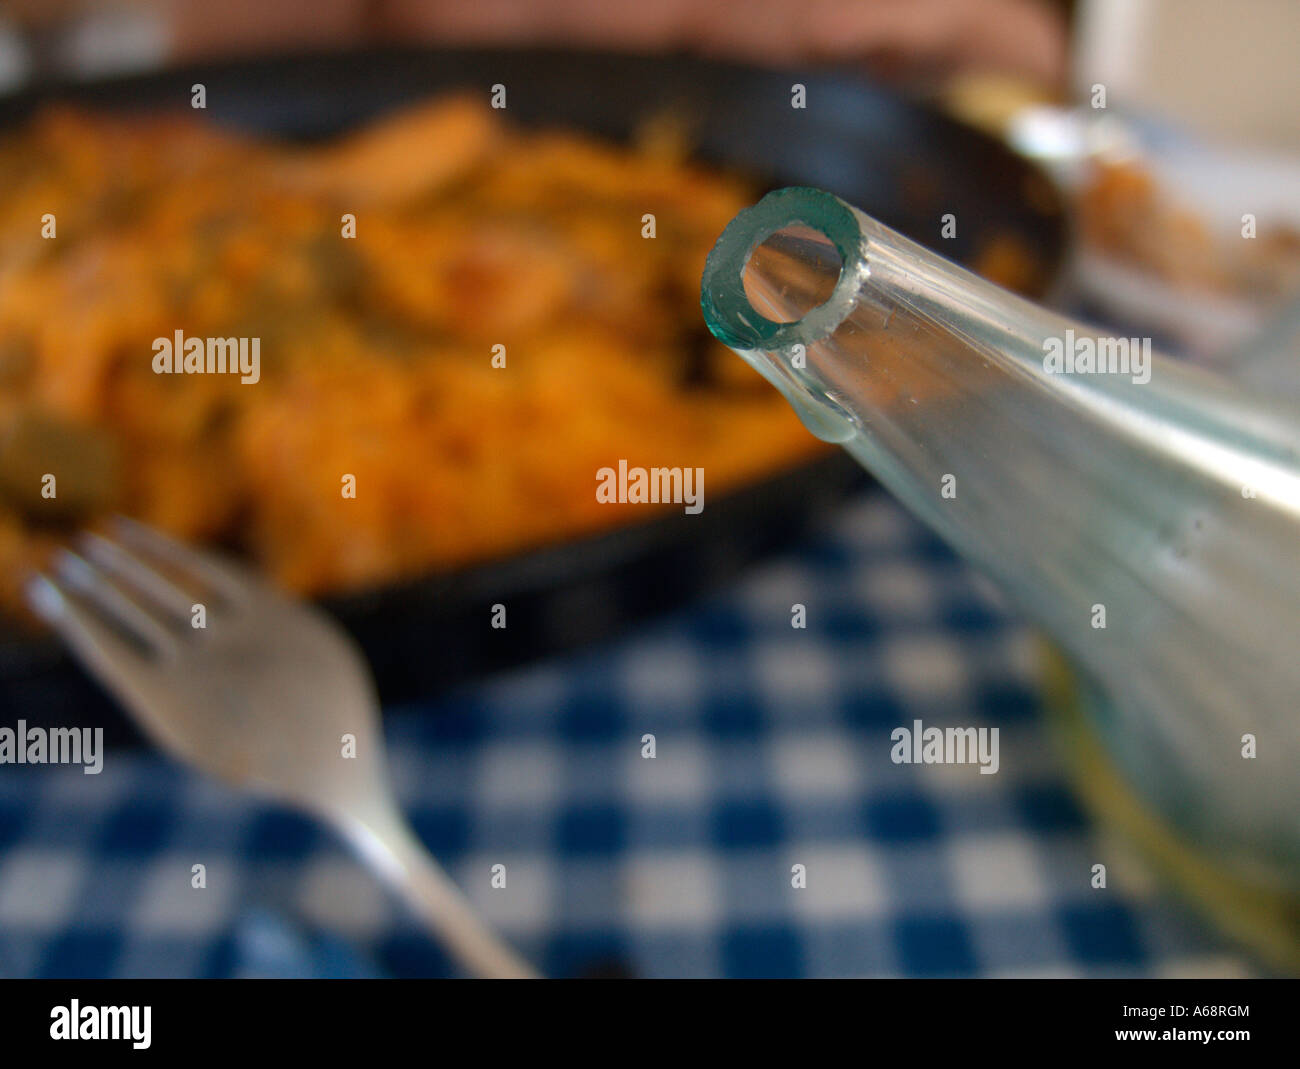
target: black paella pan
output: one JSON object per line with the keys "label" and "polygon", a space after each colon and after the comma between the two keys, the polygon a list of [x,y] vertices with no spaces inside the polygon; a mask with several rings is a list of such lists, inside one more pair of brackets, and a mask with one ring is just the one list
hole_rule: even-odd
{"label": "black paella pan", "polygon": [[[192,84],[206,85],[209,119],[246,131],[304,140],[334,135],[408,102],[454,87],[488,92],[495,83],[508,85],[511,121],[578,129],[616,140],[627,139],[647,117],[669,110],[687,116],[698,158],[749,176],[756,186],[809,185],[827,188],[923,244],[938,246],[942,215],[951,212],[963,221],[956,239],[942,242],[943,254],[969,262],[997,236],[1011,234],[1038,262],[1044,291],[1057,272],[1063,256],[1065,228],[1059,201],[1043,176],[996,141],[848,73],[763,70],[683,57],[646,57],[546,50],[435,50],[417,49],[267,58],[167,70],[133,77],[41,89],[0,100],[0,125],[12,126],[52,99],[117,110],[176,110],[187,105]],[[390,701],[424,695],[470,676],[600,638],[724,581],[757,557],[789,541],[865,478],[847,457],[836,453],[767,477],[715,500],[698,516],[667,514],[599,535],[550,546],[454,572],[441,573],[325,600],[371,659],[383,698]],[[49,638],[25,632],[0,620],[0,719],[42,723],[103,723],[111,739],[133,737],[123,718]],[[509,604],[509,630],[489,632],[490,606]],[[804,85],[808,107],[792,108],[792,85]]]}

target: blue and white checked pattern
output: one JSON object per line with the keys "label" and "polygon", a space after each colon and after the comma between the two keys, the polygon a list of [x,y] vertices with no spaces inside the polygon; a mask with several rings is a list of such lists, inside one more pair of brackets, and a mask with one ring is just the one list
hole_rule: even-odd
{"label": "blue and white checked pattern", "polygon": [[[430,707],[388,709],[387,728],[397,789],[421,836],[495,924],[550,975],[589,973],[615,963],[639,976],[1040,975],[1251,975],[1255,968],[1163,896],[1118,844],[1098,839],[1073,802],[1041,719],[1032,637],[951,553],[879,491],[863,496],[799,551],[757,567],[738,587],[616,641],[464,688]],[[328,832],[199,779],[150,753],[111,754],[99,777],[73,769],[0,766],[0,974],[11,976],[444,975],[452,967]],[[974,766],[900,766],[889,761],[890,730],[913,722],[1000,727],[1000,773],[980,776]],[[1091,889],[1090,867],[1107,861],[1111,888]],[[206,864],[207,890],[190,889],[191,865]],[[490,889],[490,869],[507,865],[507,888]],[[790,627],[793,604],[807,606],[807,629]],[[806,865],[807,888],[791,888],[792,865]],[[657,758],[641,758],[642,737],[656,735]]]}

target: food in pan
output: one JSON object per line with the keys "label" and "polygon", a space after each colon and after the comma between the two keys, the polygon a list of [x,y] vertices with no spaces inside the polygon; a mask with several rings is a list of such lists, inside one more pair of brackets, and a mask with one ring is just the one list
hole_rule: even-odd
{"label": "food in pan", "polygon": [[[450,568],[649,517],[648,506],[597,501],[597,471],[611,466],[704,468],[709,496],[806,459],[822,449],[762,381],[706,335],[698,311],[698,282],[706,253],[725,223],[753,196],[741,181],[690,164],[661,136],[639,148],[607,145],[574,133],[516,131],[484,106],[454,96],[416,107],[333,143],[303,148],[238,136],[196,119],[123,117],[51,109],[0,144],[0,420],[0,604],[15,607],[19,577],[70,531],[121,511],[188,539],[225,544],[251,557],[288,589],[314,593],[368,585],[423,571]],[[238,364],[238,342],[256,340],[258,375],[179,373],[162,358],[177,340],[176,365],[193,339]]]}
{"label": "food in pan", "polygon": [[[619,147],[566,131],[519,131],[484,104],[456,95],[429,101],[327,144],[289,145],[232,133],[193,115],[142,117],[51,108],[0,142],[0,545],[0,612],[18,607],[20,578],[70,533],[120,511],[182,537],[233,548],[294,592],[339,591],[478,562],[650,517],[653,507],[597,494],[601,470],[702,469],[706,499],[825,451],[755,373],[707,336],[698,309],[698,284],[707,252],[726,223],[756,195],[743,181],[689,162],[679,123],[651,121],[637,144]],[[1023,274],[1027,259],[1012,247],[992,251],[991,268]]]}

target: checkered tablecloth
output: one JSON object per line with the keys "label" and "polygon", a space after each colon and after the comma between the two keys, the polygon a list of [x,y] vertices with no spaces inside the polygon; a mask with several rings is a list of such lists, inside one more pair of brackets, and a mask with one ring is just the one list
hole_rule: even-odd
{"label": "checkered tablecloth", "polygon": [[[1040,714],[1033,635],[947,550],[879,490],[865,493],[796,551],[762,564],[731,590],[639,629],[633,636],[463,688],[431,705],[386,710],[395,785],[420,835],[502,932],[552,976],[620,972],[643,976],[1031,975],[1250,975],[1255,967],[1161,893],[1133,855],[1095,832],[1073,801]],[[447,960],[325,829],[246,799],[145,752],[111,753],[99,777],[75,769],[0,766],[0,974],[11,976],[441,975],[452,971]],[[927,725],[999,727],[1000,772],[980,776],[974,766],[894,765],[889,732],[918,718]],[[1090,887],[1094,862],[1108,863],[1109,888]],[[193,864],[206,865],[207,888],[190,888]],[[807,628],[791,628],[793,604],[806,605]],[[506,888],[490,887],[495,864],[506,865]],[[807,887],[792,888],[792,865],[805,866]],[[643,735],[655,735],[657,757],[642,758]]]}

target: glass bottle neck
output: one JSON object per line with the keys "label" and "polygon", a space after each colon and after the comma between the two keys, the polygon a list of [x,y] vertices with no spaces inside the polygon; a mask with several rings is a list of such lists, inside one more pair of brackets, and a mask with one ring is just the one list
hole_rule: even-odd
{"label": "glass bottle neck", "polygon": [[[736,218],[717,243],[705,271],[701,302],[711,330],[781,390],[814,434],[843,445],[909,508],[998,583],[1022,611],[1055,638],[1115,702],[1116,748],[1141,765],[1163,760],[1169,775],[1144,772],[1151,790],[1182,809],[1212,797],[1218,811],[1182,815],[1224,834],[1248,824],[1255,835],[1282,835],[1295,873],[1300,874],[1300,729],[1294,707],[1300,676],[1300,417],[1293,411],[1154,353],[1145,338],[1106,338],[1016,297],[916,245],[827,193],[799,189],[778,191]],[[1286,744],[1251,768],[1256,782],[1234,790],[1241,762],[1231,742],[1263,721],[1286,735]],[[1259,824],[1264,810],[1276,818],[1271,832]]]}

